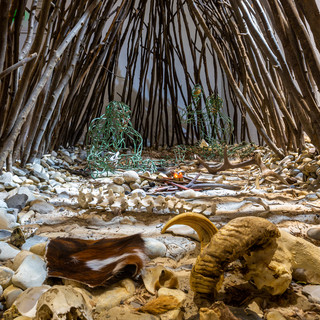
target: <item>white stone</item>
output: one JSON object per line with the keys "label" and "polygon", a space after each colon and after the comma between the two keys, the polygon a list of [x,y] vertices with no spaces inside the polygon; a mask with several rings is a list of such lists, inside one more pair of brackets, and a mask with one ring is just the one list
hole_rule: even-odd
{"label": "white stone", "polygon": [[190,190],[186,190],[178,192],[176,192],[176,197],[181,198],[187,198],[185,199],[196,198],[197,196],[197,192],[191,189]]}
{"label": "white stone", "polygon": [[124,188],[122,186],[115,184],[109,184],[107,188],[108,190],[112,190],[114,193],[118,193],[119,194],[124,193]]}
{"label": "white stone", "polygon": [[120,185],[124,184],[125,181],[123,177],[122,177],[117,176],[113,178],[113,183],[118,184],[116,185]]}
{"label": "white stone", "polygon": [[0,183],[4,183],[3,184],[7,182],[12,182],[12,178],[13,176],[11,172],[5,172],[1,175],[0,176]]}
{"label": "white stone", "polygon": [[35,200],[36,198],[34,194],[30,189],[31,188],[29,188],[25,186],[19,188],[17,194],[23,194],[27,195],[28,199],[27,200],[27,204],[31,203],[30,202]]}
{"label": "white stone", "polygon": [[132,171],[127,171],[123,173],[123,177],[126,183],[127,181],[127,183],[136,182],[138,179],[139,181],[139,176],[136,172],[131,170]]}
{"label": "white stone", "polygon": [[20,225],[16,223],[16,219],[14,215],[9,213],[7,213],[6,209],[2,208],[0,208],[0,229],[8,229],[15,228],[13,227]]}
{"label": "white stone", "polygon": [[5,189],[8,190],[9,190],[19,187],[19,184],[12,182],[5,182],[4,185]]}
{"label": "white stone", "polygon": [[12,246],[7,243],[0,241],[0,261],[6,261],[6,260],[15,258],[15,256],[21,251],[16,248]]}
{"label": "white stone", "polygon": [[45,280],[47,276],[46,266],[45,262],[37,255],[33,254],[27,256],[17,270],[12,278],[12,283],[16,286],[25,290],[26,289],[32,287],[41,286]]}
{"label": "white stone", "polygon": [[7,208],[8,207],[6,202],[0,199],[0,208]]}
{"label": "white stone", "polygon": [[26,212],[24,211],[22,211],[18,214],[20,223],[23,225],[31,222],[32,218],[36,217],[35,216],[35,212],[32,210],[30,210]]}
{"label": "white stone", "polygon": [[137,195],[141,198],[147,197],[146,196],[146,192],[144,190],[140,189],[136,189],[132,191],[132,195]]}
{"label": "white stone", "polygon": [[167,249],[163,242],[160,241],[153,238],[144,238],[145,246],[146,253],[149,258],[163,257],[166,256]]}

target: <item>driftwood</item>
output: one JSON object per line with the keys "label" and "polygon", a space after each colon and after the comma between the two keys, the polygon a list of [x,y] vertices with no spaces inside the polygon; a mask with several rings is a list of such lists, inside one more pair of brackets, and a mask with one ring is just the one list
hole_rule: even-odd
{"label": "driftwood", "polygon": [[[212,167],[210,166],[203,160],[197,155],[196,154],[196,159],[198,160],[200,164],[204,166],[210,174],[215,174],[219,172],[220,171],[224,171],[229,169],[242,168],[251,165],[256,165],[260,168],[261,172],[261,173],[260,177],[256,178],[264,179],[269,176],[271,176],[279,180],[283,183],[287,185],[289,185],[287,181],[281,176],[277,173],[270,169],[268,169],[262,161],[260,153],[256,152],[254,157],[252,159],[244,161],[245,162],[236,163],[234,164],[229,161],[227,153],[227,147],[225,147],[224,150],[224,162],[216,167]],[[256,184],[258,184],[258,181],[256,181]]]}

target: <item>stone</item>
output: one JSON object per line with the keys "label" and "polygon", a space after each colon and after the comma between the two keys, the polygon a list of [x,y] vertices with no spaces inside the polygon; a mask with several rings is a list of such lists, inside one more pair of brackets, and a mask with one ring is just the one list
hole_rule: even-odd
{"label": "stone", "polygon": [[33,175],[39,179],[41,183],[42,180],[42,182],[45,181],[49,181],[49,175],[47,173],[43,172],[41,172],[34,170],[33,173]]}
{"label": "stone", "polygon": [[12,269],[15,271],[17,270],[27,256],[32,255],[33,254],[29,251],[25,250],[21,250],[16,256],[13,261]]}
{"label": "stone", "polygon": [[15,175],[20,176],[26,176],[27,172],[26,171],[21,169],[14,166],[12,166],[12,170]]}
{"label": "stone", "polygon": [[33,236],[28,238],[24,244],[22,245],[21,249],[24,250],[31,250],[29,249],[37,244],[46,243],[48,239],[49,238],[41,236],[35,235]]}
{"label": "stone", "polygon": [[302,290],[303,294],[307,295],[308,299],[312,302],[320,304],[320,285],[305,285]]}
{"label": "stone", "polygon": [[135,287],[134,282],[130,279],[125,279],[107,289],[103,289],[93,292],[93,300],[96,304],[95,312],[99,313],[105,310],[107,310],[120,304],[121,301],[125,301],[133,295],[135,291]]}
{"label": "stone", "polygon": [[9,196],[8,192],[3,189],[0,193],[0,200],[4,200]]}
{"label": "stone", "polygon": [[6,261],[6,260],[15,258],[16,256],[20,251],[20,250],[12,246],[7,243],[1,241],[0,244],[0,261]]}
{"label": "stone", "polygon": [[46,265],[44,261],[37,255],[33,254],[27,256],[23,261],[17,270],[12,278],[12,283],[16,286],[25,290],[26,289],[32,287],[41,286],[45,280],[47,276]]}
{"label": "stone", "polygon": [[16,188],[19,187],[19,184],[12,182],[6,182],[5,181],[4,186],[6,190],[11,190]]}
{"label": "stone", "polygon": [[132,191],[132,195],[136,195],[140,197],[141,198],[147,197],[146,196],[146,192],[144,190],[140,189],[136,189]]}
{"label": "stone", "polygon": [[35,175],[30,175],[29,178],[32,182],[33,180],[33,183],[38,184],[40,183],[40,179],[34,176]]}
{"label": "stone", "polygon": [[15,208],[21,210],[25,207],[26,203],[27,203],[28,197],[26,194],[17,194],[13,196],[9,198],[8,198],[5,200],[7,204],[8,208]]}
{"label": "stone", "polygon": [[14,273],[14,271],[13,270],[9,268],[4,266],[0,266],[0,284],[3,289],[7,288],[11,283],[11,279]]}
{"label": "stone", "polygon": [[119,194],[124,193],[124,188],[122,186],[115,184],[109,184],[107,187],[108,190],[112,190],[114,193],[118,193]]}
{"label": "stone", "polygon": [[118,185],[120,185],[124,184],[125,181],[123,177],[117,177],[117,176],[113,178],[113,183],[114,183]]}
{"label": "stone", "polygon": [[0,192],[5,191],[5,188],[3,184],[1,182],[0,187]]}
{"label": "stone", "polygon": [[12,305],[23,291],[22,289],[17,287],[13,285],[9,285],[5,290],[4,289],[3,296],[6,302],[6,307],[9,308],[12,306]]}
{"label": "stone", "polygon": [[16,223],[16,219],[14,215],[7,213],[7,210],[3,209],[5,208],[0,208],[0,229],[10,229],[15,227],[19,224]]}
{"label": "stone", "polygon": [[140,188],[140,185],[136,182],[132,182],[134,183],[130,183],[130,186],[131,190],[135,190]]}
{"label": "stone", "polygon": [[46,251],[47,242],[41,242],[43,243],[39,243],[34,245],[30,248],[30,252],[31,252],[40,256],[44,256]]}
{"label": "stone", "polygon": [[28,317],[33,318],[36,316],[36,310],[38,301],[42,294],[49,290],[51,287],[48,285],[41,285],[43,286],[33,287],[28,289],[21,293],[18,297],[14,302],[15,307],[16,307],[21,315],[24,316]]}
{"label": "stone", "polygon": [[163,257],[166,256],[167,249],[163,242],[160,241],[153,238],[144,238],[146,254],[149,258]]}
{"label": "stone", "polygon": [[32,168],[34,171],[41,172],[45,172],[45,171],[44,167],[40,164],[41,160],[39,158],[39,163],[37,162],[38,163],[34,163],[32,164]]}
{"label": "stone", "polygon": [[187,198],[185,199],[196,198],[197,196],[197,192],[191,189],[190,190],[186,190],[178,192],[176,192],[176,197],[181,198]]}
{"label": "stone", "polygon": [[6,202],[7,201],[2,200],[0,200],[0,208],[8,208],[8,206]]}
{"label": "stone", "polygon": [[27,178],[24,178],[24,180],[19,177],[16,175],[14,175],[12,179],[13,182],[18,184],[22,184],[22,182]]}
{"label": "stone", "polygon": [[320,226],[316,227],[314,227],[310,228],[307,232],[307,236],[312,239],[316,240],[320,240]]}
{"label": "stone", "polygon": [[130,170],[128,171],[127,171],[123,173],[123,177],[126,183],[137,182],[139,179],[139,175],[134,171]]}
{"label": "stone", "polygon": [[37,199],[39,200],[35,200],[30,203],[30,210],[33,210],[42,214],[44,214],[51,213],[54,209],[55,207],[51,204],[43,200]]}
{"label": "stone", "polygon": [[0,241],[7,240],[10,238],[12,232],[8,230],[4,229],[0,229]]}
{"label": "stone", "polygon": [[26,195],[27,197],[26,205],[27,204],[31,203],[30,202],[35,200],[36,198],[34,194],[33,193],[30,188],[24,186],[19,188],[17,194],[22,195]]}
{"label": "stone", "polygon": [[318,200],[318,196],[314,193],[310,194],[309,194],[305,196],[305,199],[309,201],[314,201]]}
{"label": "stone", "polygon": [[30,223],[32,218],[35,217],[35,212],[32,210],[30,210],[26,212],[24,211],[22,211],[18,214],[20,223],[23,225],[29,223]]}
{"label": "stone", "polygon": [[5,183],[12,182],[12,178],[13,176],[11,172],[5,172],[1,175],[0,176],[0,183],[4,184]]}

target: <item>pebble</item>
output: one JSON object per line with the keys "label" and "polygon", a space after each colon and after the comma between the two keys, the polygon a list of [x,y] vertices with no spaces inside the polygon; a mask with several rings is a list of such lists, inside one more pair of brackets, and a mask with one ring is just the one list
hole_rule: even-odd
{"label": "pebble", "polygon": [[0,261],[6,261],[6,260],[15,258],[16,256],[20,251],[20,250],[12,246],[7,243],[1,241],[0,244]]}
{"label": "pebble", "polygon": [[5,172],[1,175],[0,176],[0,183],[4,184],[5,183],[12,182],[12,178],[13,176],[11,172]]}
{"label": "pebble", "polygon": [[6,199],[5,201],[7,204],[8,208],[15,208],[21,210],[25,207],[26,203],[27,203],[28,197],[26,194],[17,194],[11,197]]}
{"label": "pebble", "polygon": [[28,238],[24,244],[22,245],[21,249],[24,250],[28,250],[32,247],[38,244],[47,242],[48,238],[46,237],[35,235],[33,236]]}
{"label": "pebble", "polygon": [[30,210],[33,210],[40,213],[41,214],[45,214],[49,213],[53,211],[55,207],[51,204],[43,200],[37,199],[39,200],[35,200],[30,203]]}
{"label": "pebble", "polygon": [[0,201],[0,208],[8,208],[7,203],[5,201],[1,200]]}
{"label": "pebble", "polygon": [[111,190],[115,193],[121,194],[124,193],[124,188],[122,186],[115,184],[110,184],[107,186],[107,190]]}
{"label": "pebble", "polygon": [[145,246],[146,253],[149,258],[163,257],[166,256],[167,249],[163,242],[153,238],[144,238]]}
{"label": "pebble", "polygon": [[181,305],[185,302],[186,298],[186,294],[182,291],[178,289],[172,289],[164,287],[163,287],[158,290],[158,296],[162,296],[171,295],[175,297]]}
{"label": "pebble", "polygon": [[113,183],[117,184],[118,185],[123,185],[125,181],[123,177],[119,176],[117,176],[113,178]]}
{"label": "pebble", "polygon": [[13,285],[9,285],[5,290],[4,289],[3,296],[6,302],[6,307],[9,308],[10,308],[15,301],[18,297],[23,291],[22,289]]}
{"label": "pebble", "polygon": [[146,196],[146,192],[144,190],[140,189],[136,189],[132,191],[132,195],[137,195],[141,198],[147,197]]}
{"label": "pebble", "polygon": [[303,294],[305,294],[311,302],[318,303],[320,303],[320,285],[305,285],[302,290]]}
{"label": "pebble", "polygon": [[310,194],[309,194],[305,196],[305,199],[309,201],[314,201],[318,200],[318,196],[314,193]]}
{"label": "pebble", "polygon": [[33,254],[27,256],[23,261],[17,270],[12,278],[12,283],[16,286],[20,288],[25,289],[32,287],[41,286],[47,277],[46,264],[38,255]]}
{"label": "pebble", "polygon": [[14,182],[6,182],[5,181],[4,186],[6,190],[11,190],[16,188],[19,187],[19,184],[18,184]]}
{"label": "pebble", "polygon": [[3,184],[0,184],[0,192],[5,191],[5,188]]}
{"label": "pebble", "polygon": [[0,229],[0,241],[6,240],[10,238],[12,232],[8,230],[4,229]]}
{"label": "pebble", "polygon": [[139,175],[134,171],[131,170],[127,171],[123,173],[123,177],[126,183],[128,183],[135,182],[139,180]]}
{"label": "pebble", "polygon": [[186,190],[178,192],[176,192],[176,197],[180,198],[184,198],[188,199],[191,198],[195,198],[197,196],[197,192],[191,189],[190,190]]}
{"label": "pebble", "polygon": [[7,288],[11,283],[11,279],[14,273],[14,271],[13,270],[9,268],[4,266],[0,266],[0,284],[3,289]]}
{"label": "pebble", "polygon": [[32,188],[23,186],[19,188],[17,194],[26,195],[27,197],[26,205],[27,204],[31,203],[30,202],[35,200],[36,198],[33,192],[31,192],[31,190]]}
{"label": "pebble", "polygon": [[23,170],[14,166],[12,168],[13,173],[18,176],[26,176],[27,172],[27,170]]}
{"label": "pebble", "polygon": [[16,218],[13,214],[7,213],[7,210],[3,208],[0,208],[0,229],[11,229],[19,225],[16,222]]}
{"label": "pebble", "polygon": [[12,270],[16,271],[20,266],[24,260],[27,256],[32,255],[32,253],[31,252],[26,250],[21,250],[16,256],[13,261],[12,268]]}
{"label": "pebble", "polygon": [[44,181],[49,181],[49,175],[47,173],[41,172],[34,170],[33,173],[33,175],[39,179],[41,181],[39,182]]}
{"label": "pebble", "polygon": [[308,237],[310,237],[312,239],[316,240],[320,240],[320,226],[316,227],[314,227],[310,228],[307,232]]}

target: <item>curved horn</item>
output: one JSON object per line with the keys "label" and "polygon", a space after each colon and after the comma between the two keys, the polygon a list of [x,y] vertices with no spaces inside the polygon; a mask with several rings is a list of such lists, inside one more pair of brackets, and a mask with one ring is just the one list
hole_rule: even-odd
{"label": "curved horn", "polygon": [[179,215],[169,220],[163,228],[161,233],[163,233],[170,227],[177,224],[181,224],[189,226],[195,230],[199,237],[201,244],[201,250],[209,243],[214,234],[215,234],[219,231],[212,222],[207,218],[201,214],[190,212],[179,214]]}
{"label": "curved horn", "polygon": [[190,278],[190,285],[192,290],[198,293],[212,294],[218,291],[222,283],[224,271],[228,264],[234,261],[245,254],[250,252],[267,246],[278,237],[280,237],[280,233],[277,227],[267,220],[259,217],[240,217],[232,220],[218,231],[212,238],[210,242],[200,253],[192,270]]}

